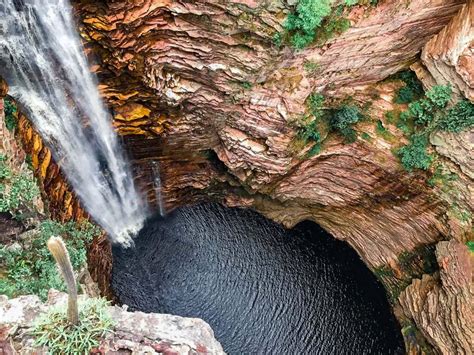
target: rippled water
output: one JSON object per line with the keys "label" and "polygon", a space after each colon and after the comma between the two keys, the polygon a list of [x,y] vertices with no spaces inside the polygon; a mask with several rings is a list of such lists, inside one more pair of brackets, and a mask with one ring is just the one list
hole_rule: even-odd
{"label": "rippled water", "polygon": [[404,354],[400,329],[391,312],[383,289],[351,248],[328,235],[314,223],[306,222],[289,231],[250,210],[232,209],[213,204],[180,208],[163,219],[159,217],[149,221],[136,239],[136,249],[114,249],[114,263],[112,285],[120,301],[135,310],[166,313],[201,318],[208,322],[226,351],[232,354],[266,353],[273,354]]}

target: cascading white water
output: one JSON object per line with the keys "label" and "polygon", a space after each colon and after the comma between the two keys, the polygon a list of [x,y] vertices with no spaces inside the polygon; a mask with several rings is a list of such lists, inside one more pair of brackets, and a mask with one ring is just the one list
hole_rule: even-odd
{"label": "cascading white water", "polygon": [[146,206],[137,192],[117,137],[110,123],[110,118],[99,96],[96,78],[91,73],[73,19],[71,6],[67,0],[4,0],[0,7],[0,74],[10,84],[10,93],[20,104],[51,149],[56,159],[88,212],[111,236],[112,241],[126,246],[131,244],[133,235],[140,229],[147,215]]}
{"label": "cascading white water", "polygon": [[156,200],[157,201],[158,209],[160,216],[165,216],[166,212],[164,208],[162,193],[162,187],[160,170],[159,166],[159,162],[155,161],[151,161],[152,167],[152,169],[154,184]]}

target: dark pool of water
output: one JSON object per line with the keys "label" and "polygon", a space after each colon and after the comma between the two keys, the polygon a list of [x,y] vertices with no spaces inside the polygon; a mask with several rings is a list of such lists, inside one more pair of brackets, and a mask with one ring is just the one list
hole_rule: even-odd
{"label": "dark pool of water", "polygon": [[112,286],[120,301],[135,310],[164,313],[201,318],[208,322],[226,351],[234,354],[404,354],[400,329],[391,312],[382,287],[352,249],[345,243],[334,239],[311,221],[302,223],[289,231],[250,210],[225,208],[215,204],[204,204],[179,209],[163,219],[159,217],[150,220],[136,239],[136,248],[125,250],[115,247]]}

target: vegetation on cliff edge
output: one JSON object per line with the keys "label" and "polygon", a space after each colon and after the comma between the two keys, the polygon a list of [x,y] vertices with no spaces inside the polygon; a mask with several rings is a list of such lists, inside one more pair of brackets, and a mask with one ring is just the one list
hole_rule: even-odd
{"label": "vegetation on cliff edge", "polygon": [[51,236],[61,236],[64,240],[70,255],[71,262],[75,271],[79,271],[85,264],[87,260],[86,250],[88,245],[99,233],[99,229],[88,222],[80,223],[72,222],[62,223],[50,220],[44,220],[40,225],[37,231],[33,232],[31,237],[20,246],[0,246],[0,267],[2,276],[0,280],[0,294],[5,294],[10,297],[16,297],[23,294],[36,294],[44,301],[47,297],[48,290],[52,288],[62,291],[66,291],[65,285],[57,270],[56,264],[47,248],[46,243]]}
{"label": "vegetation on cliff edge", "polygon": [[[0,294],[5,294],[10,297],[15,297],[22,294],[38,294],[42,300],[46,299],[47,293],[50,288],[65,290],[64,284],[57,272],[56,265],[47,248],[46,241],[53,236],[62,236],[70,253],[71,259],[74,268],[77,272],[86,262],[86,246],[96,236],[100,233],[100,229],[88,222],[79,223],[73,222],[62,223],[50,220],[44,220],[39,222],[39,227],[29,231],[18,237],[18,242],[13,244],[0,246]],[[32,173],[26,169],[19,172],[13,172],[8,165],[6,155],[0,155],[0,212],[8,213],[14,218],[21,221],[31,217],[35,219],[39,216],[35,206],[35,199],[39,198],[40,192]]]}
{"label": "vegetation on cliff edge", "polygon": [[361,121],[364,117],[359,107],[352,103],[350,99],[345,100],[335,107],[331,108],[326,106],[326,99],[322,94],[314,93],[308,97],[307,104],[310,115],[304,117],[296,123],[298,130],[297,139],[305,145],[309,143],[313,145],[307,154],[307,158],[313,156],[320,152],[322,144],[328,133],[333,133],[341,135],[344,139],[344,143],[351,143],[356,140],[357,134],[353,127],[357,122]]}
{"label": "vegetation on cliff edge", "polygon": [[79,303],[79,316],[80,322],[76,325],[72,325],[68,322],[65,305],[58,306],[51,308],[45,313],[40,316],[36,321],[32,330],[32,334],[36,337],[34,346],[48,346],[48,351],[52,354],[89,354],[90,351],[100,345],[100,339],[113,330],[113,322],[108,310],[108,303],[105,299],[91,298],[87,298]]}
{"label": "vegetation on cliff edge", "polygon": [[452,91],[451,86],[435,86],[421,98],[410,103],[407,110],[400,114],[400,120],[398,125],[409,137],[410,142],[398,150],[398,155],[404,168],[408,171],[416,169],[428,170],[431,166],[434,160],[434,156],[428,152],[430,134],[436,130],[452,132],[460,132],[474,125],[474,105],[468,101],[464,100],[458,102],[453,106],[448,109],[448,104],[451,99]]}
{"label": "vegetation on cliff edge", "polygon": [[32,173],[29,171],[14,172],[7,166],[7,156],[0,154],[0,212],[8,212],[16,219],[21,220],[30,216],[34,208],[35,199],[39,198],[40,192]]}
{"label": "vegetation on cliff edge", "polygon": [[361,4],[377,5],[377,0],[346,0],[341,4],[332,9],[332,1],[328,0],[299,0],[295,7],[293,12],[288,15],[286,20],[283,25],[284,31],[275,35],[274,40],[277,45],[284,43],[288,43],[296,49],[302,49],[315,42],[319,45],[324,43],[335,35],[342,33],[350,27],[350,21],[344,15],[344,10],[348,7]]}

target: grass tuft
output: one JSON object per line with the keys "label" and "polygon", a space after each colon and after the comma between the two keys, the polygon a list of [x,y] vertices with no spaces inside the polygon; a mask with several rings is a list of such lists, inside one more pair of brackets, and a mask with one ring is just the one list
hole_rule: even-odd
{"label": "grass tuft", "polygon": [[32,330],[32,334],[36,337],[35,346],[44,346],[48,347],[48,352],[52,354],[89,354],[90,350],[100,345],[100,339],[113,330],[113,321],[107,310],[109,304],[106,300],[98,298],[89,298],[79,303],[79,317],[80,321],[78,325],[71,325],[67,319],[66,304],[49,309],[47,313],[42,314],[35,323]]}

